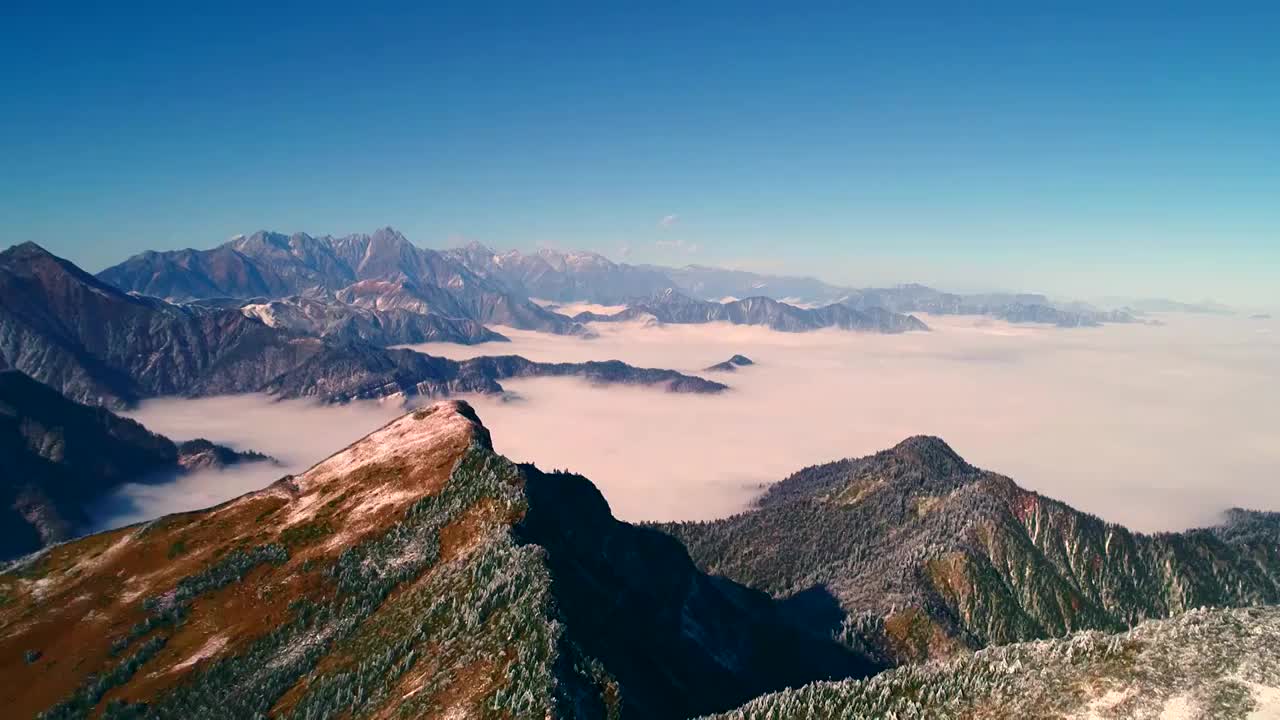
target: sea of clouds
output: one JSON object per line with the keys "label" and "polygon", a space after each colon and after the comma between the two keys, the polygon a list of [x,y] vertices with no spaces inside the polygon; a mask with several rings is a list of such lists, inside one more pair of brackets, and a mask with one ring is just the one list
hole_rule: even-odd
{"label": "sea of clouds", "polygon": [[[1276,321],[1172,314],[1163,316],[1164,326],[1123,325],[1078,329],[1009,324],[978,317],[924,317],[932,332],[886,335],[828,330],[797,334],[733,325],[595,324],[599,338],[587,340],[500,328],[512,344],[469,346],[427,344],[415,349],[455,358],[511,352],[544,362],[619,359],[636,365],[673,368],[725,381],[733,389],[715,396],[676,394],[636,387],[598,387],[573,378],[509,380],[502,384],[518,398],[468,396],[491,431],[496,449],[515,460],[581,472],[599,485],[617,516],[629,520],[708,519],[744,510],[763,487],[806,465],[876,452],[915,434],[939,435],[969,461],[1104,518],[1148,532],[1210,524],[1230,505],[1280,510],[1280,325]],[[370,431],[401,411],[392,403],[361,403],[337,407],[243,395],[231,398],[148,401],[133,415],[149,427],[178,439],[199,436],[273,454],[286,466],[195,474],[171,485],[130,485],[115,499],[133,503],[133,513],[104,518],[104,526],[212,504],[304,468]],[[742,353],[758,363],[733,373],[711,374],[700,369]]]}

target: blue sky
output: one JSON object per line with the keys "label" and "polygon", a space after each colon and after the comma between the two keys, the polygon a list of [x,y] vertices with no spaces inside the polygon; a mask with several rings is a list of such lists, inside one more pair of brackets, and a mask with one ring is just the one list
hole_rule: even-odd
{"label": "blue sky", "polygon": [[392,224],[420,244],[439,247],[474,238],[497,247],[583,247],[638,261],[721,264],[807,274],[860,285],[920,281],[955,289],[1019,288],[1072,296],[1157,295],[1258,305],[1280,305],[1280,14],[1274,3],[987,3],[806,3],[803,10],[747,3],[435,4],[299,4],[266,10],[226,2],[197,11],[134,2],[124,9],[44,3],[8,7],[0,33],[0,210],[11,242],[34,240],[94,271],[145,248],[206,247],[259,228],[343,234]]}

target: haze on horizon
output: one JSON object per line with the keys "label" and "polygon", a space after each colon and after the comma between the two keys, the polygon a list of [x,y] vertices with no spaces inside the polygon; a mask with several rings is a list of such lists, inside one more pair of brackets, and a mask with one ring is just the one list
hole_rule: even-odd
{"label": "haze on horizon", "polygon": [[1241,307],[1280,306],[1280,175],[1278,6],[1262,3],[1221,3],[1171,12],[1159,5],[986,3],[980,10],[940,2],[898,7],[839,4],[793,8],[746,3],[657,7],[420,5],[367,13],[321,8],[305,13],[233,1],[204,12],[170,5],[21,4],[0,23],[0,79],[9,102],[0,117],[0,215],[13,242],[33,240],[93,272],[146,249],[203,248],[257,229],[343,234],[392,224],[422,246],[447,247],[475,239],[497,248],[585,248],[632,262],[705,264],[818,277],[837,284],[875,287],[916,281],[952,291],[1005,289],[1081,299],[1109,296],[1214,299]]}

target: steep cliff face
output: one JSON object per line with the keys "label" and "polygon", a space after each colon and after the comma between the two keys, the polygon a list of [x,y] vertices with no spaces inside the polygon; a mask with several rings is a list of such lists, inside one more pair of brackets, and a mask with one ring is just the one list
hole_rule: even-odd
{"label": "steep cliff face", "polygon": [[239,453],[202,439],[177,444],[105,409],[77,404],[19,371],[0,371],[0,483],[0,560],[10,559],[84,532],[88,518],[84,509],[122,483],[177,475],[191,469],[217,467],[248,461],[266,461],[267,457],[254,453]]}
{"label": "steep cliff face", "polygon": [[47,717],[366,717],[677,717],[728,709],[756,694],[799,682],[867,674],[876,666],[828,639],[814,637],[788,624],[768,596],[700,573],[675,541],[656,532],[619,523],[587,480],[518,467],[492,452],[487,432],[466,404],[450,402],[404,416],[303,473],[209,510],[172,516],[57,546],[0,572],[0,702],[18,718],[44,712]]}
{"label": "steep cliff face", "polygon": [[1280,515],[1237,511],[1218,528],[1152,535],[1137,534],[1021,488],[1008,478],[972,467],[936,438],[918,437],[871,457],[806,468],[775,486],[753,511],[717,522],[673,524],[661,527],[685,542],[699,566],[785,599],[800,616],[812,616],[811,607],[825,601],[839,609],[823,626],[853,647],[868,648],[886,661],[901,662],[948,656],[966,649],[1060,635],[1082,629],[1119,630],[1145,619],[1167,617],[1195,607],[1255,605],[1280,601]]}

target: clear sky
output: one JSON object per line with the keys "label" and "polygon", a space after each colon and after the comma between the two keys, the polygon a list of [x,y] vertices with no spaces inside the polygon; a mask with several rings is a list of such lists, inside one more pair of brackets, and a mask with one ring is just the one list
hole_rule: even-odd
{"label": "clear sky", "polygon": [[922,281],[953,289],[1022,289],[1074,296],[1153,295],[1264,305],[1280,302],[1280,3],[1060,2],[966,3],[515,3],[295,4],[268,11],[230,1],[182,11],[183,3],[9,3],[0,14],[0,210],[9,242],[33,240],[95,271],[146,248],[207,247],[256,228],[341,234],[393,225],[421,245],[440,247],[475,238],[496,247],[582,247],[637,261],[717,264],[811,274],[856,285]]}

